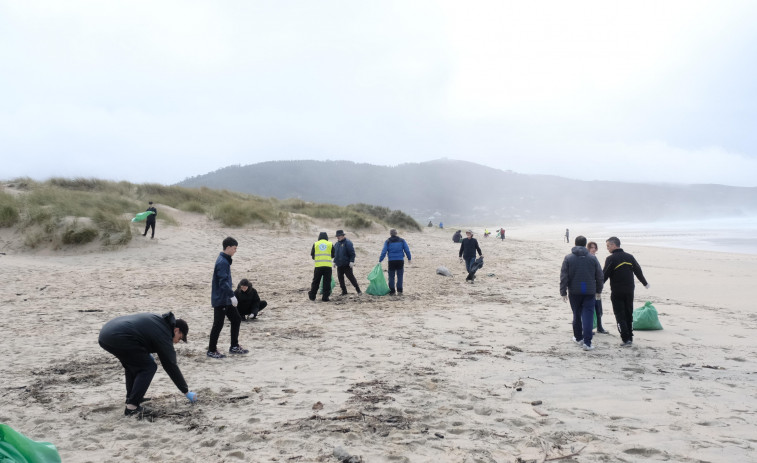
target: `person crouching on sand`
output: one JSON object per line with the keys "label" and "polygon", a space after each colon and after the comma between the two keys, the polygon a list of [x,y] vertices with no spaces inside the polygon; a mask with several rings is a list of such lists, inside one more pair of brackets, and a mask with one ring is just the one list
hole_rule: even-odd
{"label": "person crouching on sand", "polygon": [[263,310],[267,306],[267,302],[265,300],[261,300],[257,292],[252,286],[249,280],[245,278],[239,282],[234,294],[237,299],[237,306],[239,313],[243,320],[247,320],[256,319],[259,312]]}

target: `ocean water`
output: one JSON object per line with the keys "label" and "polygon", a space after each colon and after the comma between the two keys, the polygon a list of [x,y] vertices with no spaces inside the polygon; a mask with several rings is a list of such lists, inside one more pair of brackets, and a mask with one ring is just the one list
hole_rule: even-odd
{"label": "ocean water", "polygon": [[687,249],[749,254],[757,254],[757,217],[745,218],[713,219],[702,220],[635,223],[626,222],[602,224],[598,225],[600,236],[618,236],[621,240],[622,245],[660,246]]}

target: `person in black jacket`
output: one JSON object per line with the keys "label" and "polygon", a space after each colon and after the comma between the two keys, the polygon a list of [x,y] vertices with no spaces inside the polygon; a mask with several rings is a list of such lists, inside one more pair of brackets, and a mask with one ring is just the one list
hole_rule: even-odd
{"label": "person in black jacket", "polygon": [[452,239],[454,243],[460,243],[462,239],[462,235],[461,230],[458,230],[453,234]]}
{"label": "person in black jacket", "polygon": [[111,320],[104,325],[99,335],[99,346],[119,359],[125,370],[126,386],[126,407],[123,413],[127,416],[136,415],[141,416],[144,411],[141,404],[157,369],[157,365],[151,353],[157,353],[163,368],[180,391],[193,403],[197,398],[196,393],[190,391],[178,366],[174,345],[180,341],[187,342],[188,325],[184,320],[175,318],[173,313],[169,312],[162,315],[145,313],[122,316]]}
{"label": "person in black jacket", "polygon": [[149,201],[149,206],[145,211],[151,211],[154,213],[147,216],[146,221],[145,232],[144,230],[143,236],[145,236],[150,228],[152,229],[151,238],[152,240],[154,237],[155,230],[157,211],[153,205],[153,201]]}
{"label": "person in black jacket", "polygon": [[259,312],[263,310],[267,305],[267,301],[261,300],[257,292],[252,286],[249,280],[245,278],[240,281],[234,294],[238,301],[237,308],[242,319],[243,320],[247,320],[256,319]]}
{"label": "person in black jacket", "polygon": [[466,268],[468,275],[465,280],[467,281],[473,282],[475,277],[473,270],[473,266],[476,261],[476,252],[478,252],[479,256],[483,257],[482,252],[477,241],[473,236],[472,230],[466,230],[466,238],[461,240],[461,246],[459,252],[459,256],[460,260],[465,262]]}
{"label": "person in black jacket", "polygon": [[606,240],[607,249],[610,253],[605,262],[603,270],[605,282],[610,279],[612,305],[617,324],[624,346],[629,347],[633,345],[633,304],[635,284],[634,275],[648,290],[650,286],[644,276],[640,266],[632,255],[623,251],[619,238],[613,236]]}

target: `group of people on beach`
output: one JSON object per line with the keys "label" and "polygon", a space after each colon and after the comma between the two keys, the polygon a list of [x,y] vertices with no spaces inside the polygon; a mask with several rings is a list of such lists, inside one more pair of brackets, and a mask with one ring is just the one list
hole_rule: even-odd
{"label": "group of people on beach", "polygon": [[611,301],[618,329],[621,336],[622,346],[629,347],[633,345],[633,323],[634,275],[648,290],[650,286],[644,276],[640,266],[634,257],[620,248],[620,239],[614,236],[606,239],[606,248],[610,253],[602,267],[595,255],[598,247],[596,242],[587,242],[586,237],[578,235],[575,239],[575,245],[563,261],[560,276],[560,294],[565,302],[569,302],[573,313],[573,340],[586,351],[594,350],[593,340],[593,322],[596,315],[598,333],[608,334],[602,325],[603,314],[601,296],[604,284],[609,278],[611,289]]}
{"label": "group of people on beach", "polygon": [[[633,344],[633,312],[634,276],[649,288],[637,261],[620,247],[620,239],[612,236],[605,241],[609,254],[602,269],[596,256],[597,244],[579,235],[571,252],[563,260],[560,279],[560,294],[573,310],[573,340],[586,350],[592,350],[593,320],[596,312],[598,333],[607,333],[602,324],[601,292],[605,281],[610,280],[613,310],[624,347]],[[169,312],[163,315],[144,313],[118,317],[104,324],[99,336],[99,345],[119,360],[124,368],[126,383],[126,406],[123,414],[144,416],[145,410],[141,405],[157,368],[152,352],[157,354],[163,368],[180,391],[192,402],[197,401],[197,393],[190,391],[177,363],[174,344],[187,341],[188,323]],[[229,354],[242,355],[250,352],[238,343],[241,320],[254,320],[267,305],[246,277],[240,280],[235,290],[232,284],[231,267],[239,242],[228,236],[222,243],[222,250],[215,260],[211,288],[211,304],[213,308],[213,320],[207,352],[208,358],[223,359],[226,355],[218,351],[217,344],[226,319],[230,320],[230,341]],[[336,267],[342,295],[347,295],[346,279],[352,284],[358,294],[362,293],[353,272],[356,254],[352,243],[341,229],[336,232],[336,243],[329,242],[327,232],[320,232],[310,251],[314,264],[313,280],[307,297],[313,302],[322,283],[322,302],[330,301],[332,268]],[[404,259],[410,263],[412,259],[408,243],[392,228],[389,238],[385,240],[378,261],[388,258],[388,283],[391,295],[403,293]],[[476,270],[483,265],[483,254],[472,230],[466,230],[466,237],[460,239],[459,260],[465,264],[468,276],[465,280],[473,284]],[[504,228],[499,233],[504,240]]]}

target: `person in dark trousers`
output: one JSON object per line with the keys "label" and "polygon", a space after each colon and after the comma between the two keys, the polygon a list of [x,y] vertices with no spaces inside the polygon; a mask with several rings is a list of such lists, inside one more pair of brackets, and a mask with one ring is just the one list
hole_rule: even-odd
{"label": "person in dark trousers", "polygon": [[317,240],[313,245],[311,249],[311,255],[315,265],[313,278],[308,296],[311,301],[315,301],[321,280],[323,278],[323,283],[322,302],[328,302],[331,291],[332,267],[333,265],[332,260],[335,255],[335,250],[333,245],[329,240],[326,232],[320,232]]}
{"label": "person in dark trousers", "polygon": [[404,239],[400,238],[396,229],[390,229],[390,237],[385,241],[380,255],[379,264],[388,256],[388,285],[390,290],[389,295],[395,295],[395,274],[396,276],[396,290],[399,294],[403,293],[404,258],[406,255],[409,264],[412,260],[409,247]]}
{"label": "person in dark trousers", "polygon": [[126,406],[124,412],[126,416],[135,415],[141,417],[145,412],[141,404],[157,370],[157,366],[151,353],[157,353],[163,368],[180,391],[193,403],[198,399],[196,393],[190,391],[178,366],[174,345],[180,341],[187,342],[188,325],[184,320],[175,318],[173,313],[169,312],[162,315],[145,313],[122,316],[108,321],[101,329],[98,341],[102,348],[116,357],[121,363],[125,371],[126,395]]}
{"label": "person in dark trousers", "polygon": [[[603,310],[602,306],[601,293],[597,293],[595,303],[595,311],[597,322],[597,332],[603,334],[609,334],[609,332],[604,329],[602,323]],[[598,249],[597,243],[592,241],[587,244],[587,248],[590,254],[596,257],[596,253]]]}
{"label": "person in dark trousers", "polygon": [[596,297],[603,290],[604,277],[601,266],[595,256],[591,255],[585,246],[587,242],[586,238],[580,235],[575,238],[575,245],[572,249],[571,253],[566,256],[562,264],[560,276],[560,294],[565,302],[569,300],[573,315],[573,324],[574,340],[586,350],[593,350],[592,339],[593,320]]}
{"label": "person in dark trousers", "polygon": [[151,238],[152,240],[154,237],[155,230],[157,211],[153,205],[153,201],[149,201],[149,206],[145,211],[151,211],[154,213],[147,216],[146,221],[145,230],[142,236],[145,236],[150,228],[152,229]]}
{"label": "person in dark trousers", "polygon": [[227,237],[222,242],[223,250],[216,259],[212,280],[211,301],[214,311],[214,317],[207,354],[208,357],[219,359],[226,356],[217,350],[217,343],[224,324],[225,318],[229,319],[231,326],[231,342],[229,352],[233,354],[248,354],[248,350],[239,345],[238,339],[241,321],[241,317],[237,309],[238,301],[234,293],[230,269],[232,262],[232,257],[237,251],[238,243],[233,237]]}
{"label": "person in dark trousers", "polygon": [[452,239],[454,243],[460,243],[460,242],[462,239],[462,235],[461,230],[458,230],[453,234]]}
{"label": "person in dark trousers", "polygon": [[356,290],[357,294],[362,293],[353,272],[354,263],[356,255],[352,241],[347,239],[343,230],[336,230],[337,241],[334,245],[334,264],[337,269],[338,282],[342,291],[341,295],[347,295],[347,289],[344,278],[347,278]]}
{"label": "person in dark trousers", "polygon": [[476,252],[481,257],[483,257],[482,252],[477,241],[473,236],[472,230],[466,230],[466,238],[461,239],[461,245],[459,251],[459,255],[460,261],[465,263],[468,274],[466,281],[473,282],[475,277],[472,273],[474,268],[472,268],[476,261]]}
{"label": "person in dark trousers", "polygon": [[606,240],[607,250],[611,253],[606,259],[603,271],[604,275],[604,281],[610,280],[611,294],[611,301],[619,332],[624,346],[629,348],[633,343],[633,304],[635,284],[634,275],[648,290],[650,286],[644,276],[640,266],[634,257],[620,248],[620,239],[613,236]]}
{"label": "person in dark trousers", "polygon": [[501,240],[505,240],[505,234],[506,232],[504,228],[501,228],[499,232]]}
{"label": "person in dark trousers", "polygon": [[567,228],[566,227],[565,234],[566,243],[569,243],[569,229]]}
{"label": "person in dark trousers", "polygon": [[267,305],[267,301],[261,300],[257,292],[252,286],[249,280],[245,278],[239,282],[234,294],[238,301],[237,309],[243,320],[249,320],[256,319],[259,312],[263,310]]}

